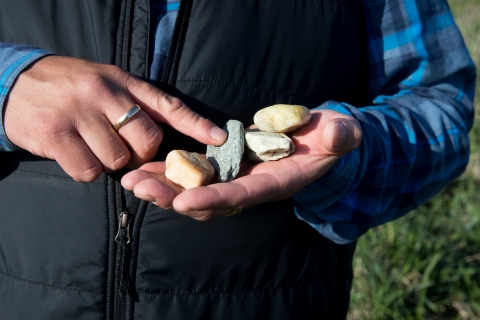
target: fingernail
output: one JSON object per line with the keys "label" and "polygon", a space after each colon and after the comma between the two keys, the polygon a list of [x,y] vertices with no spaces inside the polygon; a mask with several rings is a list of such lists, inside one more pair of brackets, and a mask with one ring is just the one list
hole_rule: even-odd
{"label": "fingernail", "polygon": [[227,133],[223,130],[216,126],[213,126],[210,131],[210,137],[215,140],[220,142],[224,142],[227,138]]}
{"label": "fingernail", "polygon": [[344,123],[340,122],[336,122],[335,125],[335,129],[334,138],[332,146],[334,149],[338,149],[342,147],[347,137],[348,131]]}

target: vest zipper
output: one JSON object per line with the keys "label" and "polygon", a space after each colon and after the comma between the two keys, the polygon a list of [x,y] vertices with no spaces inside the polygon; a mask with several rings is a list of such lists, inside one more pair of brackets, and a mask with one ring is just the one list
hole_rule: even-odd
{"label": "vest zipper", "polygon": [[132,218],[130,213],[128,210],[121,212],[118,218],[119,223],[118,232],[115,238],[117,244],[115,276],[114,320],[125,320],[126,316],[127,294],[130,288],[130,278],[128,272],[127,260],[128,246],[131,242],[130,231],[130,225]]}
{"label": "vest zipper", "polygon": [[[140,200],[136,197],[130,210],[125,209],[125,198],[122,187],[120,183],[121,174],[119,172],[115,182],[117,195],[116,200],[118,216],[118,231],[115,240],[117,244],[115,271],[114,315],[114,320],[126,320],[127,295],[133,296],[134,294],[129,273],[129,251],[131,240],[131,225]],[[162,81],[167,82],[172,68],[175,48],[179,39],[180,32],[186,6],[181,4],[186,0],[182,0],[179,4],[171,42],[168,52],[164,70],[162,76]],[[125,26],[123,40],[121,67],[128,72],[129,66],[129,60],[131,41],[131,23],[133,12],[133,4],[134,0],[127,0],[125,15]]]}
{"label": "vest zipper", "polygon": [[135,0],[127,0],[125,14],[125,19],[122,50],[122,57],[121,66],[124,70],[128,70],[129,65],[129,61],[131,41],[131,30],[132,28],[131,23],[133,12],[133,1]]}
{"label": "vest zipper", "polygon": [[[120,183],[121,173],[117,171],[115,181],[117,213],[119,213],[118,218],[118,231],[115,239],[117,246],[115,264],[114,297],[114,306],[113,315],[115,320],[126,320],[127,295],[132,295],[132,289],[129,271],[129,256],[128,251],[131,240],[131,236],[130,229],[133,216],[140,200],[136,198],[130,211],[124,207],[126,202],[123,189]],[[129,71],[129,61],[131,41],[133,6],[134,0],[127,0],[126,3],[123,38],[121,61],[121,67],[125,70]]]}
{"label": "vest zipper", "polygon": [[132,240],[131,232],[131,228],[140,200],[136,197],[131,208],[130,209],[125,209],[125,198],[122,186],[118,181],[122,174],[117,173],[117,177],[115,184],[117,196],[116,195],[117,212],[121,212],[118,216],[118,231],[115,238],[117,245],[115,264],[115,278],[114,285],[115,289],[114,298],[114,320],[125,320],[126,316],[127,296],[134,296],[134,289],[131,283],[131,280],[129,272],[130,260],[130,244]]}

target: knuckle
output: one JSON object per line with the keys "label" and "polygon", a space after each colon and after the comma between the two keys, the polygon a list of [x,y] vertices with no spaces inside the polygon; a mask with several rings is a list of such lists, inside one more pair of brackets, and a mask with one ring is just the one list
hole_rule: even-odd
{"label": "knuckle", "polygon": [[113,159],[108,167],[110,169],[111,169],[115,171],[120,169],[127,165],[130,160],[130,154],[122,154]]}
{"label": "knuckle", "polygon": [[85,92],[88,94],[93,94],[104,88],[105,84],[105,80],[100,74],[96,73],[86,73],[81,75],[79,80],[80,80],[79,88],[80,90]]}
{"label": "knuckle", "polygon": [[163,138],[163,134],[161,130],[151,121],[147,118],[142,119],[141,126],[141,133],[138,137],[137,143],[134,144],[134,149],[143,160],[153,157],[156,153],[160,145]]}
{"label": "knuckle", "polygon": [[38,114],[33,123],[33,127],[35,132],[39,137],[50,140],[56,140],[65,135],[70,131],[70,126],[63,116],[56,112],[52,113],[48,113],[50,114],[42,113]]}
{"label": "knuckle", "polygon": [[120,84],[124,86],[128,91],[131,86],[136,86],[136,77],[119,67],[114,65],[105,65],[106,70],[107,74],[108,74]]}
{"label": "knuckle", "polygon": [[200,116],[200,115],[189,108],[184,102],[177,98],[172,96],[166,95],[168,110],[167,110],[169,115],[183,122],[187,123],[196,127],[197,128],[201,127],[203,128],[209,126],[209,121]]}
{"label": "knuckle", "polygon": [[80,82],[78,89],[82,94],[81,96],[89,97],[94,98],[100,97],[105,98],[114,98],[114,93],[112,92],[112,88],[115,87],[114,82],[109,77],[97,72],[92,72],[81,75]]}
{"label": "knuckle", "polygon": [[111,74],[115,76],[124,77],[124,76],[130,74],[119,67],[114,65],[103,65],[106,71]]}
{"label": "knuckle", "polygon": [[145,147],[147,151],[154,150],[156,151],[160,145],[161,142],[163,137],[162,132],[155,126],[149,126],[146,130],[144,135]]}
{"label": "knuckle", "polygon": [[56,127],[53,117],[48,116],[45,114],[39,114],[34,120],[32,124],[32,125],[34,129],[35,133],[41,136],[47,136],[47,137],[52,134],[55,134],[57,130]]}
{"label": "knuckle", "polygon": [[137,90],[141,87],[140,84],[139,79],[133,75],[127,72],[120,68],[115,66],[117,69],[113,71],[117,78],[122,80],[125,84],[127,90],[131,92]]}
{"label": "knuckle", "polygon": [[125,146],[115,139],[106,142],[97,150],[95,154],[102,164],[107,171],[115,171],[120,169],[127,165],[130,160],[131,155],[129,151]]}
{"label": "knuckle", "polygon": [[172,114],[176,113],[181,112],[185,109],[185,104],[179,99],[163,92],[158,92],[159,103],[165,108],[168,113]]}
{"label": "knuckle", "polygon": [[103,172],[103,168],[97,165],[93,165],[82,171],[77,173],[72,174],[72,177],[75,181],[80,182],[91,182],[98,178],[101,174]]}
{"label": "knuckle", "polygon": [[209,131],[214,125],[215,124],[211,121],[200,116],[197,116],[196,121],[196,123],[198,127],[198,129],[205,131]]}
{"label": "knuckle", "polygon": [[163,92],[159,92],[158,95],[159,104],[163,109],[165,114],[169,116],[166,118],[175,119],[175,122],[186,124],[192,126],[196,129],[206,129],[210,128],[213,124],[212,122],[202,117],[197,113],[191,109],[180,99],[170,95]]}

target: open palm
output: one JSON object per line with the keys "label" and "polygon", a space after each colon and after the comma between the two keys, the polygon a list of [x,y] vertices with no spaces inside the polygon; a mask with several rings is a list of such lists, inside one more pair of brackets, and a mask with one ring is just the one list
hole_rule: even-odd
{"label": "open palm", "polygon": [[237,178],[230,182],[216,183],[201,187],[185,190],[170,182],[165,176],[165,162],[159,162],[147,163],[138,169],[127,174],[122,180],[122,185],[126,188],[134,191],[135,195],[144,200],[151,201],[163,208],[175,210],[199,220],[204,220],[214,217],[228,214],[232,209],[243,208],[266,202],[288,198],[325,174],[341,156],[357,148],[361,140],[361,127],[356,119],[330,110],[321,111],[313,111],[310,123],[294,132],[291,136],[296,148],[295,152],[289,156],[277,161],[272,161],[255,164],[248,161],[242,162],[242,168]]}

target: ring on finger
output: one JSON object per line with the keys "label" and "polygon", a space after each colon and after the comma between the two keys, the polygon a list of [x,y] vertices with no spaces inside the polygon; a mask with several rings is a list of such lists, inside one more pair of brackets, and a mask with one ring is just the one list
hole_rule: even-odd
{"label": "ring on finger", "polygon": [[141,109],[138,105],[134,105],[131,109],[129,109],[126,113],[122,115],[116,123],[116,124],[113,125],[113,129],[118,132],[122,126],[126,124],[133,116],[141,110]]}

